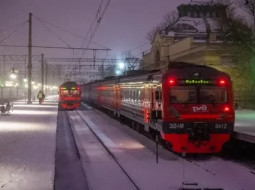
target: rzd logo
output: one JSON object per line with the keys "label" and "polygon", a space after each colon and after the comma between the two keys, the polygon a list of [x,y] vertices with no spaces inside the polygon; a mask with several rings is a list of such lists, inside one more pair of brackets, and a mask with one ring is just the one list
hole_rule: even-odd
{"label": "rzd logo", "polygon": [[207,111],[207,106],[205,105],[201,105],[203,106],[194,106],[192,107],[193,111],[193,112],[197,112],[202,111],[202,112]]}

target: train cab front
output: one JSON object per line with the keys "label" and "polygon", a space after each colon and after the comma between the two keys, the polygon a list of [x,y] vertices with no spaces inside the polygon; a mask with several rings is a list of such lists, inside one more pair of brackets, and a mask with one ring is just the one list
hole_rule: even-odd
{"label": "train cab front", "polygon": [[75,85],[77,84],[74,82],[67,82],[63,84],[65,85],[61,85],[59,89],[59,110],[63,109],[64,110],[73,110],[79,108],[81,103],[81,90],[79,85]]}
{"label": "train cab front", "polygon": [[81,102],[79,101],[69,101],[63,100],[65,101],[60,101],[59,104],[60,108],[66,110],[71,110],[78,109],[80,106]]}
{"label": "train cab front", "polygon": [[231,84],[228,87],[226,80],[217,79],[209,80],[194,80],[196,79],[188,80],[182,80],[177,83],[174,79],[171,79],[168,86],[167,92],[165,97],[163,125],[162,126],[162,138],[172,144],[173,151],[181,153],[215,153],[220,152],[223,146],[230,138],[233,131],[235,115],[234,113]]}

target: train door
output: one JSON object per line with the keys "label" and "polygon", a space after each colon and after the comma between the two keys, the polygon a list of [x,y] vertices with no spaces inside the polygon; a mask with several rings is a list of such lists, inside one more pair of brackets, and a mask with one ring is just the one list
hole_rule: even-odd
{"label": "train door", "polygon": [[149,119],[150,115],[150,84],[146,83],[144,85],[144,96],[143,101],[144,117],[144,121],[147,125],[148,124],[150,117]]}
{"label": "train door", "polygon": [[119,110],[122,98],[121,95],[120,83],[119,85],[118,83],[115,87],[115,101],[114,99],[115,103],[115,107],[114,111],[115,113],[113,114],[118,114],[119,117]]}
{"label": "train door", "polygon": [[154,114],[153,118],[156,119],[162,119],[162,89],[161,85],[157,85],[154,89],[155,90],[154,93],[154,98],[155,96],[154,103]]}
{"label": "train door", "polygon": [[151,116],[151,120],[152,120],[156,121],[155,120],[163,118],[162,117],[162,113],[161,109],[162,103],[162,90],[161,86],[157,85],[151,85],[151,95],[150,100],[151,104],[150,108],[151,112],[150,114]]}

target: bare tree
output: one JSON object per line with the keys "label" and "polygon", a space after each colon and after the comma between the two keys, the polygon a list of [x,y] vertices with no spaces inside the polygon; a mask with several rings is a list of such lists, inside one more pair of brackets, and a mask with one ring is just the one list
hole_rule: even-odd
{"label": "bare tree", "polygon": [[155,36],[156,32],[162,30],[161,26],[157,26],[155,27],[147,33],[146,38],[148,40],[151,42],[153,41]]}
{"label": "bare tree", "polygon": [[147,33],[146,38],[147,39],[151,42],[153,41],[155,34],[158,31],[160,31],[172,26],[177,22],[178,18],[178,13],[175,9],[174,11],[172,11],[167,14],[163,17],[163,22],[158,25],[152,29],[152,30]]}
{"label": "bare tree", "polygon": [[252,29],[253,27],[253,31],[255,31],[255,0],[245,0],[244,6],[243,4],[245,10],[247,10],[247,13],[252,16],[253,20],[253,21],[252,25],[253,23]]}

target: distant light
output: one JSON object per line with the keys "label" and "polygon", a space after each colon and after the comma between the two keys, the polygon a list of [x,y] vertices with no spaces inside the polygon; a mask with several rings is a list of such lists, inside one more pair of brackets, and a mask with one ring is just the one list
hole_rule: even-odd
{"label": "distant light", "polygon": [[11,79],[16,79],[17,77],[18,76],[14,73],[11,73],[10,76]]}
{"label": "distant light", "polygon": [[39,86],[35,85],[34,84],[33,89],[38,89],[38,87]]}
{"label": "distant light", "polygon": [[23,82],[25,82],[26,84],[27,80],[26,77],[25,79],[24,77]]}
{"label": "distant light", "polygon": [[5,81],[5,85],[6,87],[10,87],[14,86],[14,82],[12,81]]}
{"label": "distant light", "polygon": [[118,64],[118,68],[122,70],[125,68],[125,64],[123,62],[119,62]]}
{"label": "distant light", "polygon": [[121,71],[119,70],[117,70],[115,71],[116,75],[120,75],[121,73]]}

